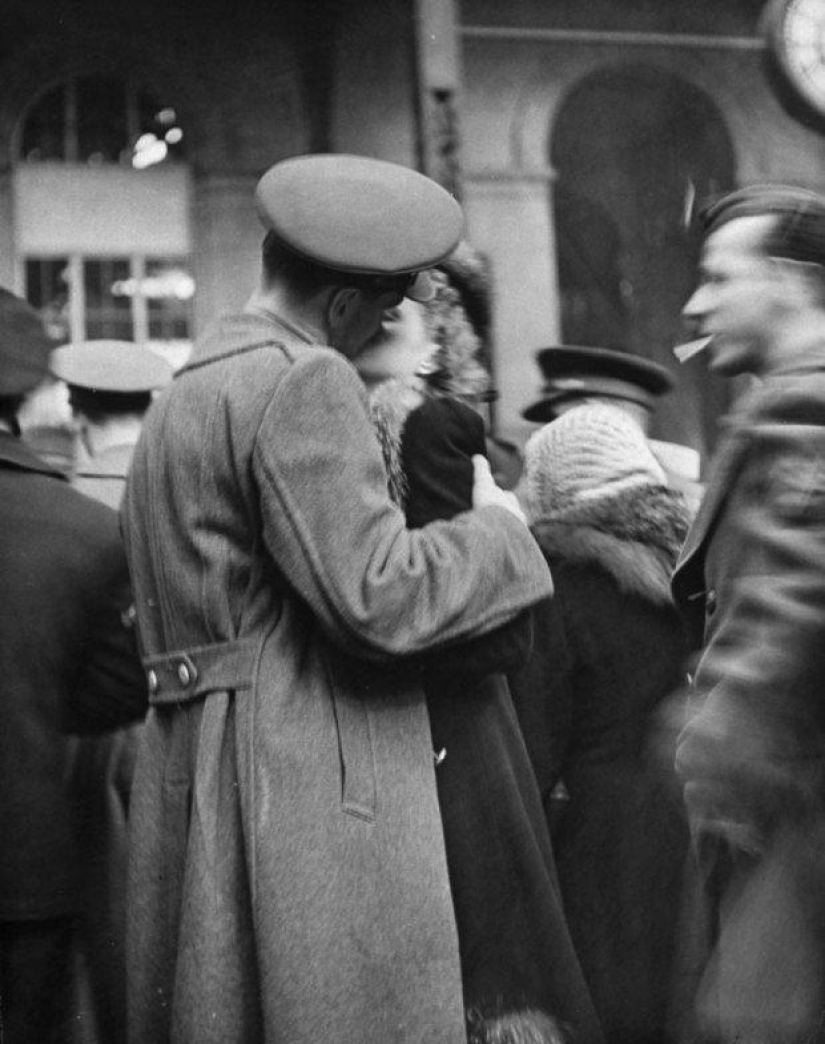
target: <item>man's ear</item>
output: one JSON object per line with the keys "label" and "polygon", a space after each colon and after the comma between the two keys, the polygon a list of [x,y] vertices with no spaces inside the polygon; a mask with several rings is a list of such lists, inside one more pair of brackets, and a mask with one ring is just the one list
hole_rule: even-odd
{"label": "man's ear", "polygon": [[776,263],[788,297],[788,304],[793,308],[803,307],[812,303],[821,307],[822,301],[823,273],[822,266],[812,262],[800,261],[795,259],[779,258]]}
{"label": "man's ear", "polygon": [[358,289],[347,287],[334,289],[327,306],[327,323],[331,336],[338,330],[347,325],[353,312],[358,306],[360,295]]}

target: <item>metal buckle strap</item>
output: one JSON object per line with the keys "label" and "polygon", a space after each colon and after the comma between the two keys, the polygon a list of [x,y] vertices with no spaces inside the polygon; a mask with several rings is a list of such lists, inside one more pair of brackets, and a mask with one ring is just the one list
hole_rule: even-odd
{"label": "metal buckle strap", "polygon": [[255,640],[236,640],[185,649],[143,658],[143,666],[146,673],[150,705],[164,705],[185,703],[204,696],[210,692],[251,688],[254,678],[259,642]]}

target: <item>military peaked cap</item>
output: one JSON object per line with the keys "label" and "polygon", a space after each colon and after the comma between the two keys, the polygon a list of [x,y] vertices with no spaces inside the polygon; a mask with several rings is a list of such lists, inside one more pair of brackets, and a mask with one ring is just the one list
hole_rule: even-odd
{"label": "military peaked cap", "polygon": [[33,390],[48,373],[48,359],[53,345],[46,334],[42,321],[34,309],[23,300],[4,288],[0,288],[0,397],[15,397],[24,395]]}
{"label": "military peaked cap", "polygon": [[619,399],[637,403],[652,410],[656,398],[673,388],[673,380],[668,370],[662,365],[616,349],[574,346],[554,346],[537,351],[536,358],[544,379],[541,399],[523,410],[522,416],[531,421],[545,423],[558,417],[556,406],[573,398],[592,397]]}
{"label": "military peaked cap", "polygon": [[767,216],[776,217],[776,229],[766,237],[765,248],[770,255],[825,266],[825,197],[818,193],[797,186],[776,184],[754,184],[731,192],[714,201],[701,211],[700,217],[705,233],[710,234],[728,222],[741,218]]}
{"label": "military peaked cap", "polygon": [[172,366],[148,347],[130,342],[113,340],[93,340],[61,346],[53,351],[51,361],[51,372],[71,386],[100,392],[130,394],[152,392],[166,385],[172,378]]}
{"label": "military peaked cap", "polygon": [[254,197],[260,219],[282,244],[303,259],[344,274],[391,278],[422,273],[419,279],[411,279],[405,295],[421,301],[431,299],[435,289],[423,272],[451,254],[461,236],[464,218],[458,202],[432,179],[406,167],[365,157],[331,154],[319,154],[290,158],[271,167],[258,182]]}

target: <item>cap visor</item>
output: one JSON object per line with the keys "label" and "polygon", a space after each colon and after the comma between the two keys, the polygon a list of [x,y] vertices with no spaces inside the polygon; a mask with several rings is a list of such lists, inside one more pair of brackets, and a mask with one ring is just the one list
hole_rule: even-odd
{"label": "cap visor", "polygon": [[415,277],[405,292],[406,297],[415,301],[424,303],[432,300],[436,294],[436,282],[432,279],[429,271],[424,270],[417,273]]}
{"label": "cap visor", "polygon": [[556,420],[558,415],[555,409],[555,401],[542,400],[527,407],[523,410],[521,414],[523,418],[531,422],[540,423],[544,423]]}

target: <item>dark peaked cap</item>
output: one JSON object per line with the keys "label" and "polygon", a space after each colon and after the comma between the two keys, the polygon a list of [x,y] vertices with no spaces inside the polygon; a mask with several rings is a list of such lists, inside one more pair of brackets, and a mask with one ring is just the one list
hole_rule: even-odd
{"label": "dark peaked cap", "polygon": [[[447,191],[426,176],[403,166],[365,157],[331,154],[294,157],[276,164],[260,178],[254,197],[261,222],[289,249],[306,260],[338,272],[388,278],[415,274],[431,267],[451,253],[461,237],[464,219],[459,204]],[[435,292],[425,276],[406,290],[407,296],[427,301]]]}
{"label": "dark peaked cap", "polygon": [[34,309],[23,300],[4,288],[0,288],[0,397],[15,397],[32,392],[48,373],[48,359],[52,344],[45,332],[42,321]]}
{"label": "dark peaked cap", "polygon": [[628,353],[613,349],[575,346],[554,346],[537,351],[536,358],[545,381],[542,391],[542,398],[521,412],[526,420],[543,423],[557,419],[557,405],[574,398],[590,397],[606,397],[634,402],[652,410],[656,398],[673,388],[673,378],[664,366]]}

